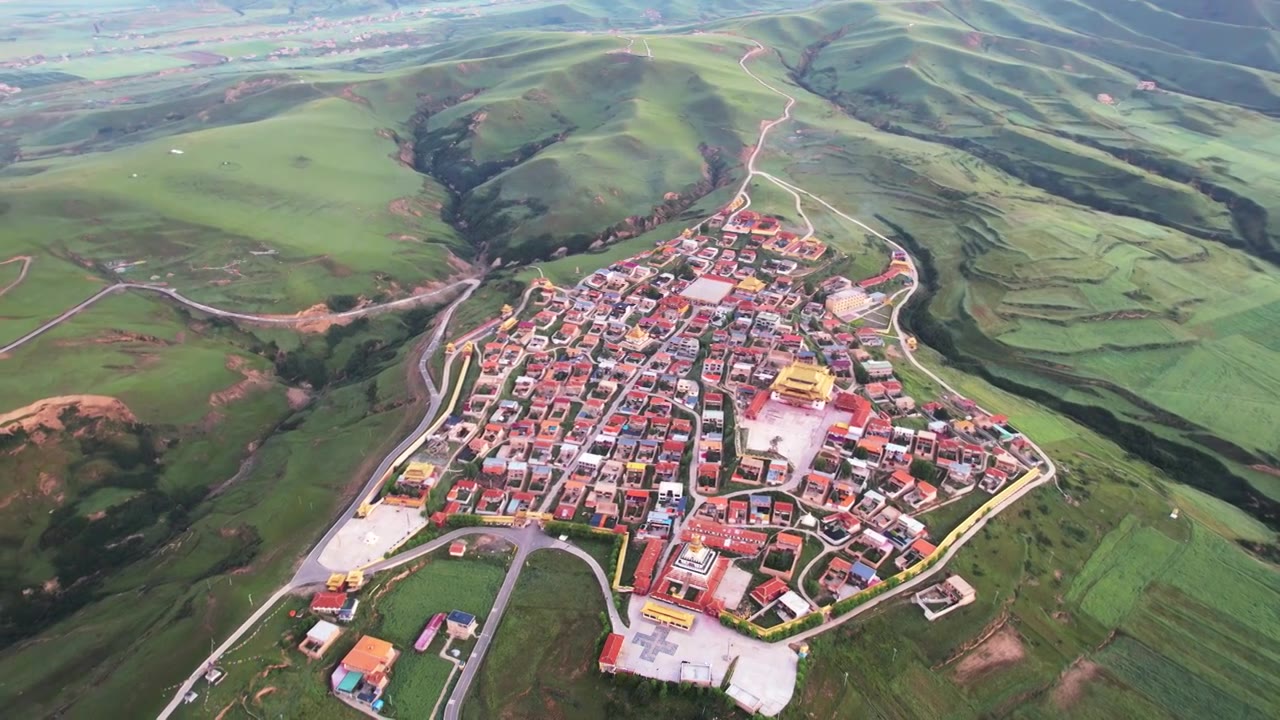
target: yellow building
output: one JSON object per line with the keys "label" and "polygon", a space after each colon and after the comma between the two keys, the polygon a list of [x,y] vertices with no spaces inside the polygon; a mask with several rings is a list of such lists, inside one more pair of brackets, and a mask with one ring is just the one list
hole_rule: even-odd
{"label": "yellow building", "polygon": [[627,332],[622,344],[625,348],[639,352],[643,351],[650,343],[651,337],[649,332],[638,326]]}
{"label": "yellow building", "polygon": [[752,294],[757,293],[763,290],[767,287],[766,283],[753,276],[742,279],[738,284],[737,288]]}
{"label": "yellow building", "polygon": [[694,623],[695,614],[662,605],[648,600],[642,608],[642,617],[655,623],[687,631],[691,629]]}
{"label": "yellow building", "polygon": [[833,293],[826,298],[825,306],[828,311],[842,320],[851,319],[855,313],[871,305],[872,301],[865,291],[856,287]]}
{"label": "yellow building", "polygon": [[797,405],[806,405],[818,410],[824,409],[834,389],[835,379],[827,367],[809,363],[793,362],[781,371],[771,387],[773,399]]}

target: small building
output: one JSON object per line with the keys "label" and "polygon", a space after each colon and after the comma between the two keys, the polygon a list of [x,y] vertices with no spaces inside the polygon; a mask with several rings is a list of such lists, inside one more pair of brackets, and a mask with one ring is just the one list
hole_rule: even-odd
{"label": "small building", "polygon": [[610,633],[606,638],[602,651],[599,657],[598,664],[600,672],[612,674],[617,672],[620,657],[624,648],[625,638],[622,634]]}
{"label": "small building", "polygon": [[458,610],[454,610],[449,612],[446,618],[447,626],[449,635],[456,639],[464,639],[473,636],[478,625],[474,615]]}
{"label": "small building", "polygon": [[778,613],[789,619],[797,618],[809,614],[812,608],[799,594],[791,590],[789,590],[778,598]]}
{"label": "small building", "polygon": [[324,620],[320,620],[308,631],[304,639],[298,646],[299,651],[310,658],[318,660],[329,650],[341,634],[341,628],[334,624]]}
{"label": "small building", "polygon": [[932,621],[949,613],[959,607],[972,603],[976,598],[976,591],[970,584],[958,575],[952,575],[945,580],[913,595],[913,602],[921,607],[927,620]]}
{"label": "small building", "polygon": [[449,553],[450,557],[460,558],[465,555],[467,544],[463,541],[459,540],[452,543],[449,548]]}
{"label": "small building", "polygon": [[787,584],[779,578],[773,577],[759,585],[750,592],[750,598],[762,607],[774,602],[789,590]]}

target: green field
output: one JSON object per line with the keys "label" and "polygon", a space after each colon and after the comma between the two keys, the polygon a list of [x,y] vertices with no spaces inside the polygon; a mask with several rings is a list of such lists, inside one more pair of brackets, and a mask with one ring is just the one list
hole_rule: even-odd
{"label": "green field", "polygon": [[[418,654],[412,647],[426,622],[436,613],[459,609],[483,618],[492,606],[510,558],[510,546],[498,542],[478,557],[451,559],[442,551],[410,566],[411,574],[386,573],[361,593],[361,605],[356,620],[344,627],[343,635],[322,660],[310,660],[295,649],[317,618],[306,609],[306,603],[289,597],[248,637],[222,659],[229,677],[204,697],[199,705],[183,709],[176,717],[215,717],[223,708],[232,707],[233,717],[251,717],[251,713],[283,713],[288,716],[309,717],[339,713],[344,717],[358,715],[329,694],[328,677],[335,662],[354,646],[359,636],[366,634],[391,642],[402,654],[392,670],[393,681],[386,694],[388,714],[393,711],[412,717],[428,717],[446,684],[452,665],[438,657],[446,636],[442,632],[426,653]],[[255,701],[254,695],[268,687],[278,688]],[[300,618],[289,618],[289,610],[299,611]]]}

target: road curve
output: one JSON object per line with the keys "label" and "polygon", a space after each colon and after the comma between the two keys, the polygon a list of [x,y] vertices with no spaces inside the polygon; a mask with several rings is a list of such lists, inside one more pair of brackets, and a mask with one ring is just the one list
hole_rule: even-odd
{"label": "road curve", "polygon": [[140,283],[120,283],[109,285],[46,323],[0,348],[0,356],[19,348],[80,313],[108,295],[125,290],[137,290],[156,293],[166,296],[180,304],[213,316],[272,326],[291,326],[318,321],[332,321],[358,318],[422,304],[468,284],[473,288],[481,282],[475,278],[467,278],[428,292],[348,311],[304,316],[286,316],[251,314],[225,310],[191,300],[172,288]]}
{"label": "road curve", "polygon": [[[424,433],[434,421],[444,399],[444,394],[439,391],[430,375],[427,363],[439,347],[454,312],[462,303],[466,301],[479,285],[479,280],[462,281],[470,286],[442,312],[429,341],[418,359],[418,371],[427,386],[430,398],[428,407],[415,429],[403,438],[382,460],[349,505],[306,557],[295,574],[292,583],[296,585],[322,581],[329,576],[329,570],[319,563],[319,559],[325,548],[333,538],[354,516],[358,508],[392,468],[397,458]],[[452,355],[446,365],[446,373],[452,362]]]}

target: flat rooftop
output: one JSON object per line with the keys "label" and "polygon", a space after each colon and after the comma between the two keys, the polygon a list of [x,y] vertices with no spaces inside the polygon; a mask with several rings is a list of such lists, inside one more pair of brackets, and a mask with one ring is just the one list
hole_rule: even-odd
{"label": "flat rooftop", "polygon": [[710,276],[704,276],[697,279],[681,292],[681,295],[693,301],[712,304],[718,304],[734,290],[736,284],[732,281]]}

